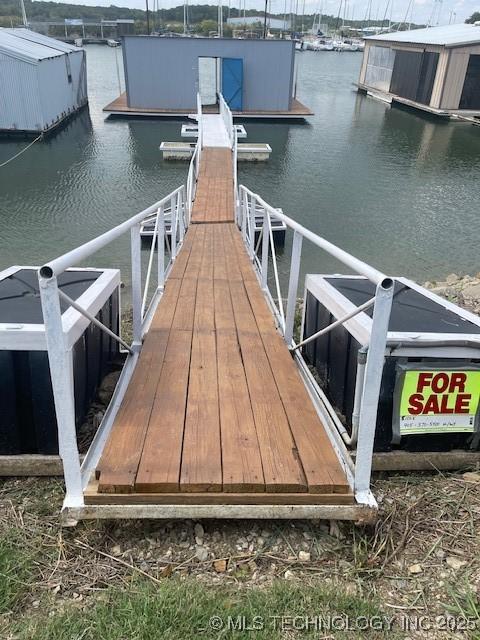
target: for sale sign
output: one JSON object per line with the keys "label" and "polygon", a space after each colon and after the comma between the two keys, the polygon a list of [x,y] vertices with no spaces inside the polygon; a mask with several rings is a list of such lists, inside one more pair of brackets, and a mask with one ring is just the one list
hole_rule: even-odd
{"label": "for sale sign", "polygon": [[399,406],[399,421],[400,435],[451,432],[473,432],[475,428],[475,422],[480,396],[480,371],[455,370],[406,370],[404,374]]}

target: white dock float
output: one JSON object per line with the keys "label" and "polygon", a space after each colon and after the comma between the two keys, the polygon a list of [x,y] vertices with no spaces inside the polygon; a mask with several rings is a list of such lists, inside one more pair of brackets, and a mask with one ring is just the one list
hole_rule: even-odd
{"label": "white dock float", "polygon": [[[198,138],[198,124],[182,124],[181,135],[184,138]],[[234,127],[236,131],[237,139],[243,139],[247,138],[247,132],[243,124],[235,124]]]}
{"label": "white dock float", "polygon": [[[270,145],[266,143],[238,143],[237,148],[237,155],[238,161],[243,161],[258,162],[267,161],[272,153],[272,149]],[[180,142],[162,142],[159,148],[163,155],[163,160],[190,160],[194,152],[196,143],[179,141]]]}

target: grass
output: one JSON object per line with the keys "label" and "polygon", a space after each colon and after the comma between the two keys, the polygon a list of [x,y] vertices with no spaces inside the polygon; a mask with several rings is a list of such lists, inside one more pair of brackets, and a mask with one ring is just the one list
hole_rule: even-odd
{"label": "grass", "polygon": [[[0,481],[0,640],[140,640],[206,638],[277,640],[315,637],[323,640],[355,638],[405,638],[447,640],[457,637],[480,640],[480,481],[460,474],[393,475],[375,481],[375,492],[380,504],[380,518],[375,527],[363,528],[351,524],[302,521],[204,521],[203,538],[210,557],[204,562],[196,558],[196,521],[94,521],[81,523],[74,529],[61,529],[58,518],[63,492],[61,481],[36,478]],[[438,615],[473,621],[477,627],[455,635],[451,629],[404,635],[400,624],[405,616],[423,616],[433,623]],[[374,629],[343,629],[341,623],[362,616],[369,618],[386,615]],[[309,629],[292,629],[294,618],[286,618],[286,630],[274,625],[280,615],[297,616],[301,627],[307,616],[314,621]],[[339,616],[340,628],[316,630],[315,616]],[[210,617],[220,615],[220,629],[211,628]],[[308,561],[300,560],[301,549],[311,554]],[[458,569],[451,566],[452,557],[463,561]],[[216,563],[222,558],[228,565],[219,571]],[[395,616],[392,630],[387,626]]]}
{"label": "grass", "polygon": [[477,593],[472,588],[470,584],[466,583],[448,588],[449,602],[444,605],[447,612],[452,616],[457,619],[468,621],[472,634],[471,633],[472,640],[480,640],[480,605]]}
{"label": "grass", "polygon": [[[207,586],[192,580],[167,579],[159,586],[143,580],[135,581],[125,589],[111,588],[92,606],[81,608],[70,605],[66,610],[49,616],[44,613],[21,623],[15,631],[15,639],[28,640],[146,640],[163,637],[172,640],[184,640],[188,638],[220,638],[242,640],[253,637],[259,640],[272,640],[289,637],[324,637],[329,635],[313,628],[299,630],[306,617],[325,616],[335,614],[352,621],[360,617],[381,616],[381,612],[371,599],[345,594],[341,589],[322,586],[306,586],[279,580],[267,588],[243,589]],[[387,631],[355,631],[355,638],[384,638]],[[334,638],[352,637],[350,631],[340,631]],[[297,630],[292,630],[294,617]],[[283,619],[283,630],[280,616],[290,616]]]}
{"label": "grass", "polygon": [[28,591],[29,585],[33,572],[33,560],[30,554],[22,550],[18,534],[12,529],[8,536],[0,537],[0,616],[13,611],[19,607]]}

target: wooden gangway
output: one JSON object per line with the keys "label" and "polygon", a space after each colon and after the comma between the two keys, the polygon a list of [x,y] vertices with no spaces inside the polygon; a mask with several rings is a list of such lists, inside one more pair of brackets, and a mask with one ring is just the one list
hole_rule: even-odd
{"label": "wooden gangway", "polygon": [[134,501],[142,494],[142,500],[197,501],[201,504],[239,502],[251,504],[283,500],[289,503],[353,503],[350,486],[285,343],[278,332],[234,221],[233,150],[221,115],[203,115],[203,146],[190,227],[166,284],[165,291],[144,342],[139,360],[85,500],[91,504]]}
{"label": "wooden gangway", "polygon": [[[175,518],[179,517],[320,518],[371,520],[377,509],[370,487],[373,441],[393,290],[392,279],[310,231],[237,182],[236,131],[230,110],[220,95],[219,112],[203,114],[198,96],[198,139],[185,183],[135,216],[90,241],[43,265],[38,274],[66,490],[62,516],[68,524],[87,518]],[[303,240],[324,251],[376,285],[375,297],[333,321],[319,333],[331,331],[368,307],[373,307],[371,338],[361,374],[357,427],[350,435],[342,425],[303,358],[302,347],[318,333],[298,342],[294,329]],[[112,399],[84,459],[80,459],[76,438],[72,343],[68,342],[60,301],[82,315],[85,329],[92,322],[121,344],[128,354]],[[92,313],[59,289],[56,277],[127,233],[131,236],[133,339],[130,345],[104,325]],[[274,218],[285,224],[292,236],[286,303],[282,294],[272,224]],[[146,220],[154,226],[144,283],[142,272],[141,228]],[[157,263],[156,286],[152,287],[154,257]]]}

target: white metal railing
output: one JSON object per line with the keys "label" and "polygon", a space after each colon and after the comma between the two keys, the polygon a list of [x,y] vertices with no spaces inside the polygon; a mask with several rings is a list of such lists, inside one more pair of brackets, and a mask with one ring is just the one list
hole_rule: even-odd
{"label": "white metal railing", "polygon": [[[63,461],[66,490],[65,506],[83,506],[83,488],[98,460],[101,449],[92,445],[81,468],[76,439],[73,376],[73,350],[67,346],[60,305],[60,298],[64,300],[124,346],[129,353],[126,366],[130,357],[136,362],[144,334],[148,329],[154,312],[163,293],[165,280],[183,241],[188,220],[185,216],[187,192],[183,184],[167,196],[131,218],[88,242],[45,264],[39,269],[39,283],[51,377],[59,435],[59,451]],[[131,345],[127,345],[121,336],[114,333],[61,291],[56,280],[66,269],[77,266],[92,255],[121,237],[130,231],[133,328],[133,340]],[[142,285],[141,224],[148,219],[155,222],[144,285]],[[155,289],[147,305],[153,268],[155,247],[157,247],[157,275]],[[169,208],[170,229],[169,238],[165,231],[165,212]]]}
{"label": "white metal railing", "polygon": [[235,127],[233,127],[233,136],[234,140],[233,145],[233,180],[234,202],[234,211],[235,219],[238,225],[239,207],[239,201],[238,178],[238,138],[237,131]]}
{"label": "white metal railing", "polygon": [[[375,284],[376,289],[374,298],[356,308],[355,312],[337,320],[307,340],[315,339],[373,305],[373,316],[370,343],[366,346],[367,354],[363,372],[362,389],[357,399],[358,425],[356,436],[357,444],[356,456],[354,464],[345,444],[354,444],[341,423],[328,413],[337,428],[330,435],[333,443],[343,459],[347,453],[347,465],[353,473],[353,483],[357,497],[370,495],[369,491],[376,420],[383,366],[387,342],[388,327],[394,288],[394,280],[306,228],[267,203],[258,195],[241,185],[239,189],[239,208],[237,214],[237,222],[253,265],[286,342],[297,361],[308,388],[318,395],[323,406],[329,404],[303,359],[301,348],[307,341],[296,344],[293,337],[303,241],[307,240]],[[293,242],[289,268],[288,289],[285,307],[278,270],[271,218],[282,220],[293,233]],[[256,221],[259,211],[263,212],[263,220],[258,239],[254,236],[258,228]],[[273,270],[274,293],[270,292],[269,277],[269,266],[271,262]]]}
{"label": "white metal railing", "polygon": [[218,94],[219,100],[219,104],[220,114],[222,118],[229,137],[230,144],[233,149],[235,139],[235,130],[233,120],[233,116],[231,111],[222,94],[220,93]]}
{"label": "white metal railing", "polygon": [[193,202],[195,198],[197,181],[200,167],[200,155],[201,151],[199,142],[197,142],[189,166],[186,185],[186,227],[190,224]]}
{"label": "white metal railing", "polygon": [[[202,108],[199,95],[197,95],[198,140],[189,167],[186,184],[179,187],[164,198],[122,223],[88,242],[45,264],[39,269],[39,283],[51,377],[56,413],[59,438],[59,452],[63,462],[66,488],[65,507],[83,507],[83,491],[99,459],[108,434],[125,392],[140,352],[143,337],[150,324],[164,289],[165,281],[181,246],[190,221],[199,170],[203,139]],[[76,440],[73,376],[73,354],[66,341],[60,305],[61,298],[124,347],[128,355],[113,397],[84,460],[81,465]],[[121,336],[116,334],[59,289],[57,279],[66,269],[76,266],[129,231],[130,237],[131,275],[132,287],[133,337],[132,344],[128,345]],[[144,282],[142,276],[141,229],[153,228]],[[156,284],[152,287],[155,256],[157,248],[157,265]],[[170,224],[169,234],[166,229],[166,224]]]}
{"label": "white metal railing", "polygon": [[199,149],[198,155],[200,157],[203,146],[203,132],[202,111],[202,107],[200,93],[197,93],[197,116],[198,130],[197,145]]}

